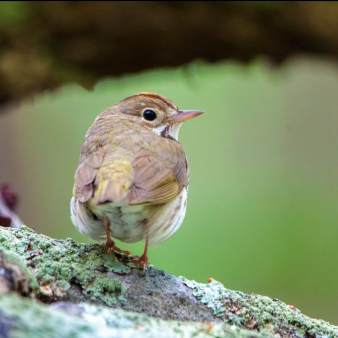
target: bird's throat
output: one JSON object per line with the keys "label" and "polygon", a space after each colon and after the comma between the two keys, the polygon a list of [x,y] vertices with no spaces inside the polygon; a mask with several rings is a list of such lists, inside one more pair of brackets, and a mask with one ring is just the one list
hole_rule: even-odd
{"label": "bird's throat", "polygon": [[165,125],[155,129],[154,130],[155,133],[160,136],[166,138],[174,139],[174,140],[178,141],[179,131],[181,127],[182,123],[179,123],[175,124],[171,124]]}

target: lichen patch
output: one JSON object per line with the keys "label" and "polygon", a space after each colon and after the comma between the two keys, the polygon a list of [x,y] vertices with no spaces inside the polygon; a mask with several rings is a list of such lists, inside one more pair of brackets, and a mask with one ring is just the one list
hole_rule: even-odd
{"label": "lichen patch", "polygon": [[338,337],[338,327],[333,326],[326,322],[321,320],[312,319],[302,314],[299,310],[276,299],[272,299],[268,297],[259,295],[248,295],[244,293],[227,289],[220,283],[213,279],[207,284],[203,284],[188,280],[184,277],[180,277],[183,283],[193,290],[195,297],[214,311],[214,315],[223,318],[225,322],[237,327],[264,332],[280,337],[291,337],[295,338],[312,337],[320,337],[331,338]]}
{"label": "lichen patch", "polygon": [[[17,254],[26,259],[27,265],[31,266],[34,276],[40,285],[40,297],[47,296],[55,300],[61,300],[67,297],[67,292],[74,283],[82,289],[84,295],[90,299],[101,300],[104,304],[109,305],[115,304],[116,300],[123,301],[124,287],[121,281],[110,277],[106,279],[103,274],[97,272],[100,267],[105,266],[108,260],[104,258],[106,254],[106,249],[100,245],[85,244],[77,243],[71,239],[63,240],[55,240],[43,235],[37,234],[33,229],[23,226],[17,229],[4,229],[0,235],[0,243],[1,247]],[[121,273],[126,273],[129,268],[125,269],[116,262],[107,267],[113,271],[117,270]]]}

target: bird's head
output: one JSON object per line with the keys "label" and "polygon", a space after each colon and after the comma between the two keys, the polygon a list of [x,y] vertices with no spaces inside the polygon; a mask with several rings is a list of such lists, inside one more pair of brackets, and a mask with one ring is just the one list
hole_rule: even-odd
{"label": "bird's head", "polygon": [[162,137],[172,138],[178,141],[178,136],[179,130],[183,122],[189,120],[202,114],[204,111],[194,110],[181,110],[170,100],[158,94],[145,92],[143,92],[127,98],[115,105],[114,109],[121,118],[127,118],[132,120],[144,127],[152,129],[154,133]]}

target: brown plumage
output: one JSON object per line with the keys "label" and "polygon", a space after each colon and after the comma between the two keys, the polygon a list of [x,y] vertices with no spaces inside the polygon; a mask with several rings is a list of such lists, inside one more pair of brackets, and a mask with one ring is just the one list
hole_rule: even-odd
{"label": "brown plumage", "polygon": [[177,106],[164,97],[153,93],[140,93],[121,101],[100,114],[86,134],[86,139],[81,151],[80,162],[75,174],[75,182],[71,204],[72,220],[78,230],[94,240],[100,240],[106,235],[108,250],[129,253],[118,249],[110,238],[110,233],[114,237],[126,242],[135,242],[143,239],[147,242],[145,252],[140,259],[132,260],[144,267],[148,264],[147,255],[147,245],[159,245],[173,234],[180,227],[185,214],[187,190],[189,182],[189,169],[183,146],[177,141],[179,129],[183,121],[190,119],[201,114],[201,111],[179,111]]}

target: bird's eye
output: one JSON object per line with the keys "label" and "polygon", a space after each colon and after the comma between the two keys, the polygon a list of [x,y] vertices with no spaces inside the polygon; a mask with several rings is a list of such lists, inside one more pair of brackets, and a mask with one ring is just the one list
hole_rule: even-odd
{"label": "bird's eye", "polygon": [[156,119],[157,115],[152,109],[147,109],[145,110],[144,110],[142,115],[145,120],[150,121],[154,121]]}

